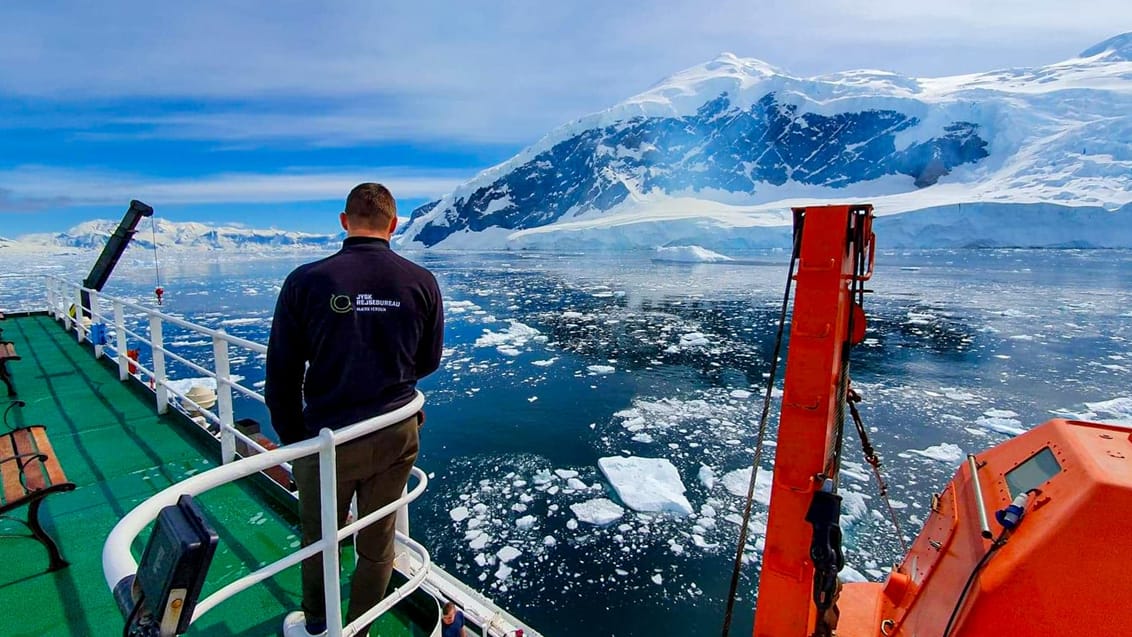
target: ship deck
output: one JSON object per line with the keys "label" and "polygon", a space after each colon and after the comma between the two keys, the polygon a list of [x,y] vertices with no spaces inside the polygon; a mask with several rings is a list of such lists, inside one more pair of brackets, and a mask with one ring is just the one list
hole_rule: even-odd
{"label": "ship deck", "polygon": [[[41,516],[46,530],[57,542],[70,567],[47,573],[48,557],[42,545],[30,538],[22,524],[0,518],[0,635],[13,636],[121,634],[124,621],[106,585],[101,564],[102,544],[119,518],[148,497],[182,479],[218,465],[218,446],[180,412],[157,415],[152,392],[136,381],[120,382],[115,367],[94,357],[89,345],[82,345],[47,315],[8,316],[1,324],[4,340],[12,341],[22,360],[7,363],[25,408],[12,410],[8,421],[14,425],[43,424],[68,479],[76,485],[75,491],[52,494],[43,501]],[[297,521],[290,507],[274,500],[251,480],[210,491],[198,499],[221,539],[201,598],[252,570],[298,547]],[[296,566],[220,605],[192,626],[189,635],[278,635],[284,614],[300,605],[299,572]],[[408,600],[380,619],[372,633],[386,635],[428,634],[432,631],[411,623],[412,603]],[[139,558],[148,529],[133,547],[135,559]],[[348,548],[343,549],[343,565],[354,562]],[[25,517],[26,507],[6,515]]]}

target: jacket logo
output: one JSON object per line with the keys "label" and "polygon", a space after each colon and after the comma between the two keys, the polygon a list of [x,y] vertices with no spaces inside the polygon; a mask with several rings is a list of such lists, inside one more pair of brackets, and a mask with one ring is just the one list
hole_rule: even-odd
{"label": "jacket logo", "polygon": [[353,304],[349,295],[332,294],[330,301],[331,310],[336,313],[343,314],[350,313],[353,309]]}

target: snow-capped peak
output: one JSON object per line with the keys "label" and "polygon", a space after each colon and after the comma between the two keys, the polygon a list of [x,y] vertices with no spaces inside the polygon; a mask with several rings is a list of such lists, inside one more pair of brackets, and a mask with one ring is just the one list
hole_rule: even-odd
{"label": "snow-capped peak", "polygon": [[1132,61],[1132,32],[1128,32],[1113,37],[1099,43],[1082,52],[1079,56],[1081,58],[1087,58],[1100,57],[1107,61]]}
{"label": "snow-capped peak", "polygon": [[[883,214],[931,209],[964,211],[947,223],[965,223],[972,211],[1002,210],[1006,206],[1043,211],[1055,225],[1062,211],[1087,210],[1104,224],[1112,224],[1110,212],[1132,206],[1132,149],[1128,132],[1132,130],[1132,34],[1123,34],[1088,49],[1084,56],[1053,64],[948,77],[915,78],[878,70],[855,70],[810,77],[793,76],[765,62],[728,53],[679,72],[617,105],[560,126],[509,160],[483,172],[439,200],[416,209],[395,242],[448,247],[533,247],[578,242],[653,247],[677,240],[712,248],[728,235],[740,243],[757,244],[766,233],[758,228],[788,222],[777,217],[790,206],[822,200],[874,199]],[[1000,244],[1010,239],[979,236],[964,238],[964,244]],[[1078,241],[1099,245],[1124,245],[1090,237]]]}

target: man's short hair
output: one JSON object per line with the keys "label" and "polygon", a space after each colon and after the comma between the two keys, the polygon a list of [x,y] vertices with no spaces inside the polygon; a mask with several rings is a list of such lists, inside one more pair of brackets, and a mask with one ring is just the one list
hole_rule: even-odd
{"label": "man's short hair", "polygon": [[384,186],[378,183],[367,182],[358,185],[352,189],[346,200],[345,213],[351,224],[361,227],[378,230],[385,230],[397,215],[396,204],[391,192]]}
{"label": "man's short hair", "polygon": [[447,615],[456,608],[455,603],[449,601],[444,604],[442,614]]}

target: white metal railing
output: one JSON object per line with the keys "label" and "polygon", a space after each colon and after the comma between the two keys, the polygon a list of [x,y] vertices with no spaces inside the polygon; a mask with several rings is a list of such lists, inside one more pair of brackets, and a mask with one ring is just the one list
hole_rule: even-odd
{"label": "white metal railing", "polygon": [[[227,463],[237,459],[236,445],[237,439],[259,454],[268,451],[262,445],[236,428],[234,423],[233,390],[260,403],[266,402],[262,394],[233,380],[231,375],[229,348],[235,346],[260,355],[266,355],[265,345],[231,335],[220,329],[210,329],[129,301],[114,298],[58,277],[47,275],[45,279],[49,312],[62,321],[67,330],[73,330],[79,343],[89,340],[90,327],[81,319],[89,314],[92,323],[102,323],[108,327],[106,343],[94,345],[96,355],[116,360],[121,381],[131,376],[131,368],[154,389],[157,413],[166,413],[171,402],[170,396],[176,397],[182,409],[195,412],[216,426],[221,448],[221,463]],[[175,361],[215,382],[216,388],[215,410],[204,407],[171,384],[167,371],[167,359]],[[166,346],[164,335],[166,323],[211,340],[214,366],[210,369],[177,353]],[[152,368],[129,356],[129,345],[131,341],[148,347]],[[148,335],[130,327],[130,321],[139,322],[148,327]],[[82,293],[88,294],[90,304],[83,304]],[[112,306],[108,313],[102,306],[108,303]],[[285,463],[284,468],[290,472],[290,465]]]}
{"label": "white metal railing", "polygon": [[[105,342],[94,343],[95,354],[117,360],[120,380],[129,379],[131,367],[150,382],[155,393],[158,413],[167,412],[171,394],[218,426],[223,465],[171,486],[134,508],[114,527],[103,548],[104,575],[111,590],[124,578],[136,574],[137,565],[129,549],[138,534],[157,517],[161,509],[175,503],[180,494],[197,495],[280,464],[290,473],[290,461],[314,453],[319,453],[322,531],[320,541],[287,555],[227,585],[198,603],[191,621],[195,621],[222,602],[309,557],[323,553],[328,635],[352,636],[419,587],[429,574],[431,559],[425,548],[398,530],[398,543],[413,554],[409,562],[416,567],[407,581],[355,621],[342,626],[338,543],[369,525],[401,511],[427,489],[427,476],[416,466],[410,471],[418,484],[400,498],[340,529],[337,525],[336,446],[408,419],[423,407],[424,398],[419,391],[409,405],[336,431],[323,429],[318,438],[269,451],[235,428],[232,389],[263,403],[265,398],[253,389],[242,386],[230,376],[229,346],[241,347],[258,354],[267,354],[265,345],[210,329],[129,301],[113,298],[57,277],[46,276],[48,310],[75,334],[80,343],[90,339],[93,324],[114,325],[113,333],[107,332]],[[168,357],[216,382],[216,412],[204,407],[170,384],[165,365]],[[212,339],[214,369],[209,369],[165,347],[164,328],[166,323]],[[152,369],[128,355],[130,339],[150,347]],[[236,439],[260,453],[236,461]],[[127,317],[148,324],[148,336],[127,326]],[[101,305],[110,302],[113,313],[107,313]],[[82,301],[85,292],[90,303]]]}
{"label": "white metal railing", "polygon": [[424,397],[418,391],[412,402],[395,410],[336,431],[323,428],[318,437],[220,466],[170,486],[131,510],[112,530],[104,545],[102,557],[104,575],[111,592],[123,580],[136,574],[137,566],[130,549],[138,534],[156,519],[162,508],[174,504],[182,494],[195,496],[276,465],[315,453],[319,453],[321,509],[321,537],[319,541],[285,556],[223,587],[197,604],[191,621],[196,621],[211,609],[240,592],[321,552],[323,556],[323,572],[328,631],[329,637],[351,637],[418,588],[429,574],[431,559],[425,548],[404,534],[396,534],[402,545],[414,553],[416,568],[407,581],[364,614],[346,626],[342,625],[338,543],[363,528],[397,512],[419,497],[427,487],[427,476],[416,466],[410,473],[418,482],[400,498],[340,529],[337,525],[336,446],[400,422],[418,412],[423,405]]}
{"label": "white metal railing", "polygon": [[[52,275],[30,274],[26,275],[0,275],[0,279],[16,278],[41,280],[45,286],[47,310],[82,342],[89,339],[90,328],[82,323],[83,308],[91,314],[92,320],[108,326],[106,344],[94,345],[95,354],[116,361],[120,380],[135,378],[150,385],[156,396],[156,411],[165,414],[175,395],[184,411],[187,405],[217,427],[223,466],[178,483],[178,494],[188,492],[185,485],[202,492],[219,485],[210,483],[218,476],[244,476],[277,465],[291,472],[290,459],[322,450],[322,438],[299,443],[313,447],[293,454],[294,446],[269,451],[233,426],[232,389],[263,404],[263,395],[231,379],[228,349],[233,346],[261,355],[267,354],[264,345],[195,324],[127,300],[110,297]],[[532,637],[540,634],[478,592],[432,564],[426,550],[407,536],[407,516],[398,519],[397,541],[408,550],[399,554],[399,570],[415,572],[413,580],[424,577],[424,588],[437,598],[455,600],[470,618],[480,624],[483,635],[498,637],[514,634],[519,628]],[[217,391],[216,411],[206,409],[168,383],[166,357],[216,381]],[[194,619],[225,599],[320,551],[325,541],[307,547],[224,587],[198,604]],[[214,363],[212,370],[167,348],[163,336],[165,323],[211,339]],[[130,574],[136,568],[127,543],[112,565],[115,575]],[[150,347],[152,369],[127,355],[133,342]],[[371,518],[378,519],[386,508],[405,512],[404,504],[388,506],[337,532],[344,538]],[[405,498],[412,502],[427,483],[422,472],[414,467],[412,475],[420,482]],[[140,506],[154,505],[153,517],[159,509],[157,500],[164,497],[161,506],[176,502],[168,497],[171,487]],[[248,458],[236,460],[236,440],[259,452]],[[367,622],[385,610],[380,605],[352,624]],[[336,577],[326,589],[339,594]],[[89,293],[89,307],[82,306],[82,291]],[[131,512],[114,530],[126,533],[125,523]],[[107,584],[114,585],[112,570],[106,570]],[[341,443],[344,430],[338,431],[335,440]],[[341,605],[327,603],[329,613]],[[131,539],[142,529],[130,529]],[[403,596],[412,593],[403,586]],[[131,518],[134,526],[141,517]],[[334,622],[327,621],[333,631]]]}

